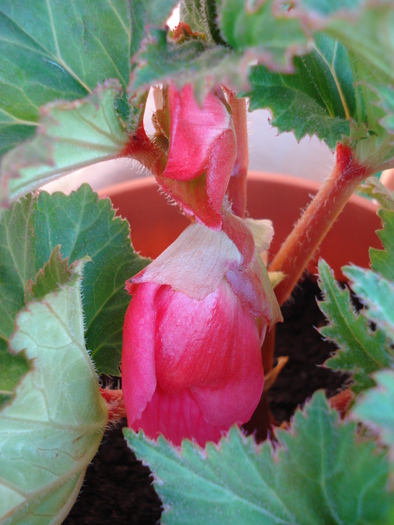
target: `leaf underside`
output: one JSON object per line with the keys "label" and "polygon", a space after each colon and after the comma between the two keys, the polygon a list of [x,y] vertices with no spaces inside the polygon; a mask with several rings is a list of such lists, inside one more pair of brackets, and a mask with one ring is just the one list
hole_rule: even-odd
{"label": "leaf underside", "polygon": [[369,390],[362,396],[359,397],[352,411],[354,416],[377,431],[380,436],[383,443],[390,447],[390,453],[391,459],[394,459],[394,370],[383,370],[374,374],[374,378],[377,386]]}
{"label": "leaf underside", "polygon": [[86,468],[98,449],[107,420],[107,409],[99,391],[97,377],[85,347],[80,280],[80,274],[79,279],[75,279],[46,295],[38,301],[32,300],[27,307],[17,315],[16,330],[10,342],[11,351],[18,353],[23,351],[33,363],[32,369],[23,377],[16,389],[14,399],[0,411],[0,523],[42,525],[62,522],[77,497]]}

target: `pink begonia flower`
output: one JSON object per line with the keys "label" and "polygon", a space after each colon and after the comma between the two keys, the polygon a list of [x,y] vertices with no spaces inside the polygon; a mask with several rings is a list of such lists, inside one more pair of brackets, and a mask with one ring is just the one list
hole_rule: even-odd
{"label": "pink begonia flower", "polygon": [[[183,438],[195,439],[202,447],[207,440],[218,442],[222,433],[235,423],[241,424],[249,420],[261,397],[264,381],[261,353],[261,345],[267,328],[282,318],[266,271],[256,250],[251,259],[243,255],[224,231],[218,232],[196,223],[187,228],[173,244],[145,269],[127,283],[127,288],[133,296],[127,311],[124,326],[122,361],[122,385],[129,428],[142,429],[149,437],[156,438],[161,433],[177,446]],[[271,238],[272,226],[263,221],[262,228],[265,232],[260,248],[266,248]],[[249,230],[243,220],[234,217],[228,220],[238,222],[241,230]]]}
{"label": "pink begonia flower", "polygon": [[169,147],[167,164],[163,172],[155,175],[158,183],[182,208],[186,213],[195,217],[197,221],[211,228],[220,230],[222,223],[221,208],[237,155],[235,134],[232,119],[228,109],[222,99],[212,92],[206,96],[201,107],[195,99],[192,86],[188,84],[179,90],[171,84],[167,88],[166,102],[169,118]]}

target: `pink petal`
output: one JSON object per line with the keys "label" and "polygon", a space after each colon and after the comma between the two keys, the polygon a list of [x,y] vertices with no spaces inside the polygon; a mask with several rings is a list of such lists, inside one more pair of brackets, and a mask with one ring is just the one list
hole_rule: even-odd
{"label": "pink petal", "polygon": [[201,411],[194,399],[189,390],[183,390],[177,393],[171,394],[165,393],[158,387],[139,420],[135,421],[131,426],[135,430],[142,428],[147,436],[155,439],[161,434],[175,445],[180,445],[182,440],[186,438],[195,440],[200,446],[204,446],[207,441],[211,441],[218,442],[222,434],[228,428],[221,428],[210,425],[203,417]]}
{"label": "pink petal", "polygon": [[229,182],[236,157],[236,142],[233,130],[227,130],[219,136],[212,146],[209,152],[209,160],[207,168],[207,181],[206,185],[209,202],[213,210],[220,213],[223,201]]}
{"label": "pink petal", "polygon": [[[233,367],[228,366],[227,381],[222,383],[218,382],[216,386],[208,387],[192,387],[191,391],[207,422],[216,426],[230,427],[235,423],[241,424],[247,422],[251,417],[259,402],[263,391],[264,381],[264,373],[262,363],[260,344],[260,335],[256,329],[252,331],[248,311],[245,316],[239,319],[238,324],[234,323],[232,335],[234,339]],[[264,337],[266,325],[264,327],[262,337]]]}
{"label": "pink petal", "polygon": [[122,368],[122,386],[129,427],[135,420],[140,418],[143,411],[155,392],[156,386],[155,361],[154,351],[155,339],[156,313],[154,301],[159,285],[146,283],[137,287],[126,313],[123,331]]}
{"label": "pink petal", "polygon": [[157,302],[159,311],[156,341],[156,370],[158,385],[166,392],[175,393],[190,387],[206,419],[216,426],[229,426],[237,422],[244,422],[248,420],[256,407],[261,395],[264,381],[260,347],[260,336],[255,319],[236,297],[227,283],[223,281],[218,290],[200,302],[163,286],[157,297]]}
{"label": "pink petal", "polygon": [[170,143],[168,161],[163,176],[184,181],[193,179],[203,174],[206,170],[209,152],[216,139],[226,130],[230,128],[231,117],[221,100],[212,93],[208,94],[203,102],[203,107],[199,106],[195,99],[192,85],[186,85],[180,91],[171,84],[168,88],[168,98],[170,117]]}

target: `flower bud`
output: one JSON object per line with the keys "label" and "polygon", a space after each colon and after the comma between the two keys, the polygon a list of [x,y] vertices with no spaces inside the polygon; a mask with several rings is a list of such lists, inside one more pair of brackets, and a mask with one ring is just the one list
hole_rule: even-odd
{"label": "flower bud", "polygon": [[[258,261],[257,251],[248,265],[242,266],[245,259],[234,242],[223,232],[217,232],[196,223],[187,228],[173,244],[145,269],[126,284],[133,296],[125,317],[122,362],[122,381],[128,425],[136,430],[142,428],[147,435],[155,439],[161,433],[178,446],[183,438],[195,439],[202,447],[207,440],[218,441],[222,433],[235,423],[241,424],[249,420],[258,403],[263,390],[264,378],[260,347],[267,327],[280,319],[280,312],[273,293],[264,274],[265,269]],[[241,290],[239,282],[248,283],[250,290]]]}
{"label": "flower bud", "polygon": [[200,106],[195,99],[192,86],[188,84],[179,90],[171,83],[166,89],[162,108],[158,108],[156,120],[156,128],[159,134],[167,137],[169,141],[168,156],[166,167],[161,174],[156,174],[156,178],[162,189],[174,199],[187,214],[195,217],[197,221],[211,228],[219,230],[222,223],[221,208],[236,158],[236,140],[231,115],[222,98],[210,91]]}

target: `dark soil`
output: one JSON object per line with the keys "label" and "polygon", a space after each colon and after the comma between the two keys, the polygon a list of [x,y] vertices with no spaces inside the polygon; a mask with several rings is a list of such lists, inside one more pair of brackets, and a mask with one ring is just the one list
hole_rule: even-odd
{"label": "dark soil", "polygon": [[[153,525],[157,523],[161,515],[160,501],[151,484],[149,469],[136,460],[134,455],[127,447],[122,435],[121,426],[107,432],[97,455],[88,469],[85,481],[77,502],[64,523],[68,525]],[[325,389],[329,397],[338,392],[347,379],[346,375],[333,372],[320,366],[336,348],[332,345],[323,341],[315,328],[325,325],[323,316],[317,306],[315,298],[319,296],[319,290],[315,282],[307,278],[295,292],[292,300],[282,310],[286,322],[277,326],[276,339],[276,356],[289,356],[289,360],[276,382],[269,392],[269,402],[273,416],[277,422],[288,421],[298,405],[302,404],[319,388]]]}

